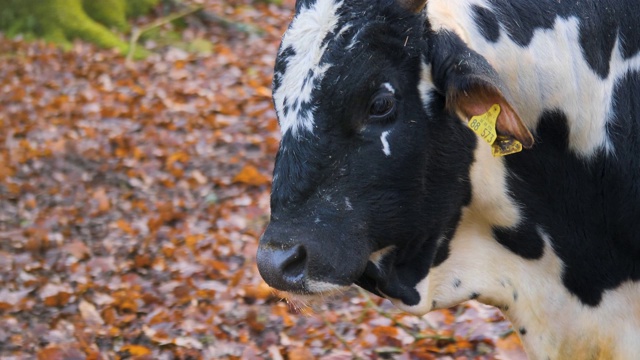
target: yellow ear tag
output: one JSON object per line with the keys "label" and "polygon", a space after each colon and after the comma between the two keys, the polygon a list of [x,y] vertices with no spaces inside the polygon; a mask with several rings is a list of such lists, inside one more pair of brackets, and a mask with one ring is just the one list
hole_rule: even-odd
{"label": "yellow ear tag", "polygon": [[522,151],[522,144],[517,140],[510,137],[497,134],[496,127],[496,122],[501,109],[498,104],[494,104],[486,113],[472,117],[468,123],[468,127],[487,142],[491,147],[493,156],[496,157],[504,156]]}

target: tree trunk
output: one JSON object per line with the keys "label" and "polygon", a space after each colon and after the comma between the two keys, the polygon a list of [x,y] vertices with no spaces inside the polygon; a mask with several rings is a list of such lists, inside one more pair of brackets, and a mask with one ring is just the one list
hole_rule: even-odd
{"label": "tree trunk", "polygon": [[111,29],[127,31],[129,27],[126,18],[148,12],[159,0],[0,0],[0,31],[4,31],[9,36],[14,36],[18,34],[24,34],[28,37],[39,37],[68,47],[72,40],[78,38],[94,43],[105,48],[115,48],[126,54],[129,45],[117,36]]}

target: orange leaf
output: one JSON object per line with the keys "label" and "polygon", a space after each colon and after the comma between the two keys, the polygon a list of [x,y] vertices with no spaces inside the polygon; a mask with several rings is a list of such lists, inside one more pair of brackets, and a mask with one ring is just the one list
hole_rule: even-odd
{"label": "orange leaf", "polygon": [[314,357],[312,353],[308,348],[304,347],[297,347],[288,351],[287,355],[289,360],[302,360],[313,359]]}
{"label": "orange leaf", "polygon": [[269,88],[262,86],[255,88],[255,89],[257,95],[269,98],[271,98],[271,91]]}
{"label": "orange leaf", "polygon": [[273,296],[274,292],[272,288],[267,285],[266,283],[261,281],[258,285],[245,285],[244,289],[247,297],[259,299],[263,300]]}
{"label": "orange leaf", "polygon": [[373,329],[373,333],[379,337],[383,336],[394,337],[398,335],[398,329],[394,327],[390,326],[378,326]]}
{"label": "orange leaf", "polygon": [[116,224],[120,229],[121,230],[128,234],[133,235],[134,235],[136,231],[131,227],[130,223],[123,219],[119,219],[116,223]]}
{"label": "orange leaf", "polygon": [[253,165],[247,165],[233,178],[233,182],[238,183],[243,183],[249,185],[256,186],[265,185],[269,183],[269,177],[266,176],[260,173]]}
{"label": "orange leaf", "polygon": [[192,251],[196,249],[198,242],[204,239],[205,237],[204,235],[200,234],[194,234],[190,235],[185,236],[185,242],[186,244]]}
{"label": "orange leaf", "polygon": [[179,162],[186,162],[189,160],[189,156],[187,153],[183,152],[176,152],[168,157],[166,161],[166,165],[167,167],[171,167],[174,163]]}
{"label": "orange leaf", "polygon": [[151,353],[150,349],[144,346],[138,345],[124,345],[119,351],[126,352],[131,356],[142,356],[147,355]]}

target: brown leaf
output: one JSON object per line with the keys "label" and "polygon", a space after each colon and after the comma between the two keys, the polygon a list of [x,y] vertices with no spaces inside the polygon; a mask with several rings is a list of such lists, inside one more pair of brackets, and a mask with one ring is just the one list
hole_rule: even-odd
{"label": "brown leaf", "polygon": [[65,360],[64,356],[65,354],[64,350],[58,347],[54,346],[53,347],[49,347],[41,350],[37,353],[37,359],[40,360]]}
{"label": "brown leaf", "polygon": [[202,185],[206,184],[208,180],[206,176],[200,171],[199,170],[195,170],[191,172],[192,179],[193,178],[198,184]]}
{"label": "brown leaf", "polygon": [[80,241],[74,241],[74,242],[67,244],[63,246],[63,251],[67,252],[77,259],[82,260],[89,257],[90,253],[89,249],[84,242]]}
{"label": "brown leaf", "polygon": [[100,213],[104,213],[110,210],[111,206],[111,204],[106,192],[105,188],[101,187],[96,190],[93,194],[93,199],[97,202],[98,206],[98,210]]}
{"label": "brown leaf", "polygon": [[51,307],[59,307],[63,306],[67,304],[71,296],[72,292],[71,288],[65,284],[61,285],[53,284],[47,284],[42,288],[40,292],[40,296],[43,300],[45,305]]}

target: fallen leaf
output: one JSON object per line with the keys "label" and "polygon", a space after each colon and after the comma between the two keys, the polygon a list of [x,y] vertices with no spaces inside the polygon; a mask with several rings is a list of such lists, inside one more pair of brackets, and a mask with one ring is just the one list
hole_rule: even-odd
{"label": "fallen leaf", "polygon": [[192,337],[178,337],[172,342],[176,345],[182,347],[191,348],[200,350],[204,348],[201,342],[196,339]]}
{"label": "fallen leaf", "polygon": [[93,325],[103,325],[104,321],[99,313],[96,309],[94,305],[86,301],[81,300],[78,306],[80,313],[83,318],[88,324]]}
{"label": "fallen leaf", "polygon": [[33,289],[25,289],[17,291],[9,291],[6,289],[0,289],[0,310],[10,310],[27,296]]}
{"label": "fallen leaf", "polygon": [[242,169],[233,179],[233,183],[243,183],[248,185],[257,186],[269,184],[270,178],[260,173],[257,168],[251,165],[245,165]]}
{"label": "fallen leaf", "polygon": [[124,352],[128,354],[130,356],[142,356],[147,355],[151,353],[150,349],[144,346],[140,345],[125,345],[121,347],[120,352]]}
{"label": "fallen leaf", "polygon": [[287,352],[288,360],[305,360],[314,359],[314,357],[311,351],[306,347],[296,347],[292,349],[291,349]]}
{"label": "fallen leaf", "polygon": [[97,202],[98,206],[98,211],[102,213],[109,211],[111,207],[111,203],[107,195],[105,188],[101,187],[96,190],[93,194],[93,199]]}
{"label": "fallen leaf", "polygon": [[80,241],[74,241],[70,243],[63,246],[63,251],[67,252],[77,259],[82,260],[89,257],[90,253],[90,250],[84,242]]}
{"label": "fallen leaf", "polygon": [[73,292],[71,288],[68,285],[52,284],[51,283],[44,286],[40,291],[40,296],[43,300],[45,305],[51,307],[59,307],[63,306],[67,304]]}
{"label": "fallen leaf", "polygon": [[65,352],[60,348],[56,346],[52,346],[38,351],[37,355],[37,359],[40,360],[65,360],[64,355],[65,357]]}

